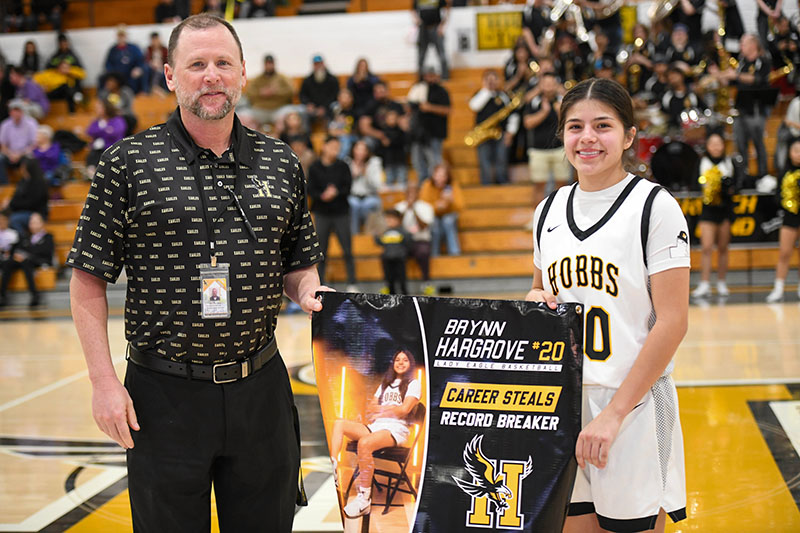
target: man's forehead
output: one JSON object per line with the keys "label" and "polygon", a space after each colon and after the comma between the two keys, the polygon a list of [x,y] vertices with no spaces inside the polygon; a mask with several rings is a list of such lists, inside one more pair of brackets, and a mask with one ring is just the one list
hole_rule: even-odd
{"label": "man's forehead", "polygon": [[[217,56],[224,56],[228,55],[237,57],[238,59],[240,55],[238,46],[232,34],[222,25],[205,28],[184,28],[179,38],[175,51],[175,56],[178,57],[185,55],[190,56],[206,55],[210,52]],[[209,39],[214,39],[213,46]],[[217,39],[223,40],[221,44]]]}

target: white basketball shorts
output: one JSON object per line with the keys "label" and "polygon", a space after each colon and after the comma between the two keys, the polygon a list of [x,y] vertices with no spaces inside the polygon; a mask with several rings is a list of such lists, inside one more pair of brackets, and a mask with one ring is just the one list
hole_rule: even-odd
{"label": "white basketball shorts", "polygon": [[[683,441],[678,410],[677,392],[671,376],[662,376],[622,423],[620,431],[610,450],[607,466],[603,469],[587,464],[585,469],[578,468],[569,511],[570,516],[592,513],[596,513],[601,527],[610,531],[621,532],[643,531],[653,529],[660,509],[664,509],[674,522],[686,518],[686,497]],[[583,387],[582,426],[585,427],[609,403],[617,389],[589,385]]]}
{"label": "white basketball shorts", "polygon": [[378,418],[366,427],[373,433],[382,430],[388,430],[391,434],[395,441],[397,446],[402,446],[408,438],[410,432],[409,429],[405,423],[399,420],[392,418]]}

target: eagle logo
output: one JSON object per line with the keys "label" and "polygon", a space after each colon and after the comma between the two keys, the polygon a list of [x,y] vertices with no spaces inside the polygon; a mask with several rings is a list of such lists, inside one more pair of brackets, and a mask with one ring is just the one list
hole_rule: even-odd
{"label": "eagle logo", "polygon": [[[482,443],[483,435],[476,435],[465,447],[462,455],[466,469],[473,479],[471,483],[455,477],[451,476],[457,485],[467,494],[473,498],[486,498],[494,504],[494,512],[500,515],[510,506],[506,500],[515,496],[506,484],[505,474],[496,472],[496,460],[488,459],[482,451]],[[529,475],[533,469],[530,455],[524,465],[520,481]]]}

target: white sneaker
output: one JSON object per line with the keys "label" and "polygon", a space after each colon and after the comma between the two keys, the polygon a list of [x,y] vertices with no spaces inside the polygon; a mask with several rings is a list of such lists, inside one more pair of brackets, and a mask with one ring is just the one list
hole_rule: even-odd
{"label": "white sneaker", "polygon": [[783,300],[784,294],[783,289],[774,288],[769,294],[766,298],[766,303],[775,303]]}
{"label": "white sneaker", "polygon": [[720,281],[718,282],[717,283],[717,291],[718,295],[722,297],[726,297],[730,295],[730,292],[727,286],[727,285],[724,281]]}
{"label": "white sneaker", "polygon": [[338,468],[338,462],[335,458],[331,457],[333,475],[334,479],[335,486],[337,490],[339,489]]}
{"label": "white sneaker", "polygon": [[371,506],[371,500],[364,491],[359,490],[357,495],[348,502],[343,509],[345,515],[350,518],[354,518],[368,514],[369,514]]}
{"label": "white sneaker", "polygon": [[711,292],[710,284],[706,281],[701,281],[697,287],[692,293],[692,297],[697,298],[701,298],[709,296]]}

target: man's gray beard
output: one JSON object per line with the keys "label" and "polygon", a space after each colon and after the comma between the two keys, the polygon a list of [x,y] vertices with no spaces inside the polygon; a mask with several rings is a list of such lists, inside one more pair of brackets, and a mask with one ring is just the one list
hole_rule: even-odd
{"label": "man's gray beard", "polygon": [[176,87],[176,91],[179,107],[188,111],[203,120],[220,120],[227,116],[234,108],[241,95],[241,88],[234,92],[227,89],[221,89],[220,92],[224,92],[226,98],[225,102],[217,112],[209,112],[200,102],[200,98],[204,93],[201,91],[196,92],[192,97],[187,97],[181,92],[179,87]]}

